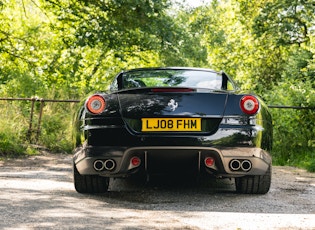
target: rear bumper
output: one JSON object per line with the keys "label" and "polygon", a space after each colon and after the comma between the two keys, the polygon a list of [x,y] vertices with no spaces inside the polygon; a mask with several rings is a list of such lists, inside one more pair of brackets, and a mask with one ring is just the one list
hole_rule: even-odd
{"label": "rear bumper", "polygon": [[[238,177],[248,175],[264,175],[272,163],[270,154],[261,148],[253,147],[230,147],[220,148],[189,146],[159,146],[123,147],[117,147],[85,146],[76,149],[73,160],[78,170],[81,175],[99,175],[109,177],[122,177],[142,171],[149,174],[162,173],[175,173],[179,174],[192,173],[204,173],[211,174],[218,177]],[[95,168],[95,162],[102,163],[107,162],[114,163],[114,166],[108,169],[104,168],[100,170]],[[135,167],[130,161],[134,157],[140,158],[140,165]],[[211,166],[206,166],[205,161],[207,157],[213,158],[215,163]],[[246,171],[241,167],[243,162],[246,162]],[[232,166],[232,161],[236,164]]]}

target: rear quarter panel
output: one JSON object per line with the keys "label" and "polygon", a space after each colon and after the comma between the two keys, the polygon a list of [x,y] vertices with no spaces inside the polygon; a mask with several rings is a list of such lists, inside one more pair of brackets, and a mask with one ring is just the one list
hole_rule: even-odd
{"label": "rear quarter panel", "polygon": [[[230,94],[228,97],[226,108],[224,115],[225,118],[234,118],[233,124],[234,128],[238,126],[243,127],[248,127],[255,132],[254,143],[256,147],[259,147],[265,150],[270,151],[272,150],[272,141],[273,133],[272,118],[270,113],[268,107],[261,98],[256,95],[253,95],[259,100],[260,106],[258,113],[254,115],[250,116],[243,113],[239,105],[241,98],[246,94]],[[229,124],[229,122],[226,123]]]}

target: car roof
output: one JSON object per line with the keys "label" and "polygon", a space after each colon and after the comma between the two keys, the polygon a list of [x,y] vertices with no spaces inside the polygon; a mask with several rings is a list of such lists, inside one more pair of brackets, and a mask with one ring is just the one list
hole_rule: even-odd
{"label": "car roof", "polygon": [[205,68],[189,67],[147,67],[143,68],[138,68],[122,71],[122,73],[137,71],[155,70],[189,70],[202,71],[206,71],[215,73],[222,74],[222,72],[220,72],[210,69]]}

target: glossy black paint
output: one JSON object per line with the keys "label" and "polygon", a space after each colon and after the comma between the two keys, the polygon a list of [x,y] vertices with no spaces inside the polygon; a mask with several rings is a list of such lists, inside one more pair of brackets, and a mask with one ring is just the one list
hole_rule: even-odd
{"label": "glossy black paint", "polygon": [[[197,166],[192,170],[204,171],[218,175],[233,176],[229,171],[224,158],[229,159],[230,155],[223,153],[231,148],[240,150],[235,157],[253,157],[250,152],[253,148],[263,152],[258,158],[268,165],[272,164],[268,155],[271,150],[272,144],[272,126],[271,117],[266,106],[260,98],[260,111],[252,116],[244,114],[241,110],[239,104],[244,93],[234,90],[201,90],[195,89],[191,92],[155,92],[150,88],[121,89],[121,74],[118,74],[112,86],[112,91],[98,93],[105,98],[107,105],[105,111],[98,115],[94,115],[85,110],[84,103],[76,115],[74,128],[75,148],[74,162],[77,166],[80,173],[85,174],[96,174],[106,176],[124,176],[134,173],[136,169],[128,170],[128,160],[131,156],[138,155],[143,161],[148,161],[145,166],[142,165],[141,170],[150,171],[158,171],[158,161],[164,161],[175,162],[179,159]],[[202,132],[141,132],[141,119],[145,117],[152,117],[159,118],[174,117],[178,118],[197,117],[202,118]],[[107,159],[114,159],[118,164],[113,172],[96,172],[91,165],[94,159]],[[207,155],[216,158],[216,167],[211,169],[202,167],[202,161]],[[175,171],[183,172],[192,166],[182,163],[183,168],[174,165]],[[174,111],[167,105],[171,100],[175,100],[178,106]],[[232,81],[226,75],[222,74],[224,81]]]}

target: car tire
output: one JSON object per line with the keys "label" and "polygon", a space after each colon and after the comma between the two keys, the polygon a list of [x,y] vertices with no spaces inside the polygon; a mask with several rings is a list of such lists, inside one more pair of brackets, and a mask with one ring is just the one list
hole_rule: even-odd
{"label": "car tire", "polygon": [[270,166],[267,171],[265,175],[261,175],[247,176],[235,178],[236,191],[240,193],[247,194],[265,194],[269,191],[271,183],[271,166]]}
{"label": "car tire", "polygon": [[73,170],[74,186],[77,192],[82,193],[104,193],[108,191],[109,179],[109,178],[96,175],[81,175],[78,171],[74,163],[73,165]]}

